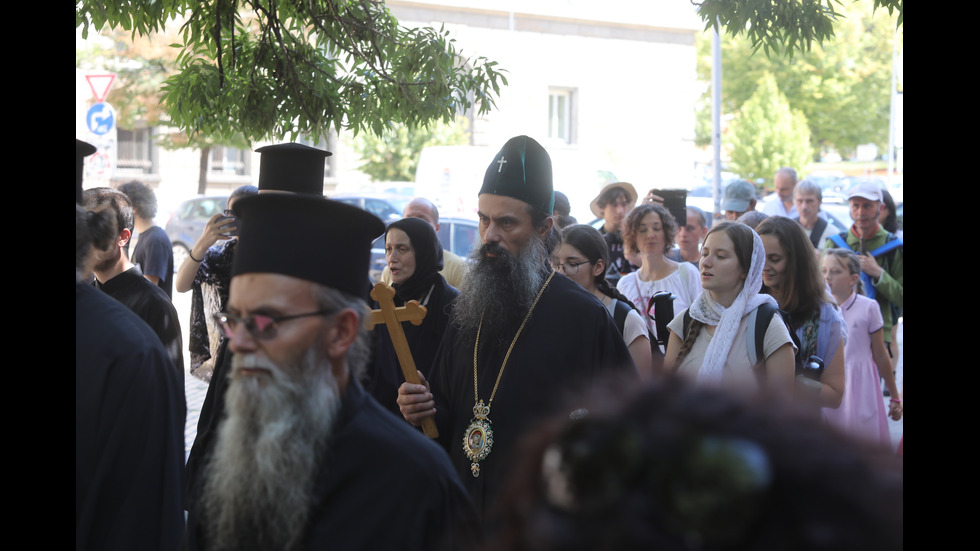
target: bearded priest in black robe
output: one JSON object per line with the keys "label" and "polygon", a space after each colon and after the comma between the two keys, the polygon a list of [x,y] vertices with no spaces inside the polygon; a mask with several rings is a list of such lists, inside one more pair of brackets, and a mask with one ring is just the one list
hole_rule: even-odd
{"label": "bearded priest in black robe", "polygon": [[[362,322],[368,314],[366,297],[371,242],[385,229],[379,218],[356,207],[322,198],[291,194],[260,194],[236,200],[233,209],[242,229],[234,260],[227,311],[214,316],[233,353],[223,416],[215,431],[213,448],[202,469],[188,517],[186,550],[378,550],[447,551],[475,548],[480,536],[467,495],[443,449],[376,402],[358,381],[368,353],[368,334]],[[307,255],[308,242],[319,243],[322,254]]]}
{"label": "bearded priest in black robe", "polygon": [[495,495],[510,474],[511,456],[521,435],[570,393],[605,376],[636,377],[636,369],[619,332],[602,304],[582,287],[551,269],[546,241],[552,230],[553,191],[551,159],[538,143],[525,135],[510,139],[489,164],[478,200],[479,231],[483,245],[471,255],[472,264],[461,286],[459,298],[453,303],[452,319],[437,355],[429,380],[420,385],[405,383],[399,388],[398,404],[404,417],[415,425],[434,414],[441,439],[482,517],[492,505]]}

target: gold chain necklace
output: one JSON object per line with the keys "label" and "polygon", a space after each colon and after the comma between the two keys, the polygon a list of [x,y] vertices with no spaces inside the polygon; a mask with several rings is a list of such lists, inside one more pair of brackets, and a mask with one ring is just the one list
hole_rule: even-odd
{"label": "gold chain necklace", "polygon": [[556,272],[552,271],[542,286],[518,330],[506,353],[487,404],[478,397],[478,382],[477,363],[480,334],[482,327],[482,317],[478,329],[474,349],[473,361],[474,369],[474,398],[475,404],[473,408],[474,419],[472,419],[463,436],[463,449],[465,454],[471,461],[471,472],[474,477],[478,477],[480,472],[479,462],[483,460],[490,454],[493,442],[493,434],[488,417],[493,400],[509,357],[521,333],[543,293]]}

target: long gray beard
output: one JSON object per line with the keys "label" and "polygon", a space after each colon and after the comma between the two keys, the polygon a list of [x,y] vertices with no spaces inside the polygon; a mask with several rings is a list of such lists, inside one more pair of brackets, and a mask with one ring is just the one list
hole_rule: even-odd
{"label": "long gray beard", "polygon": [[[547,274],[544,267],[549,256],[543,240],[534,235],[524,249],[516,257],[498,245],[488,243],[473,251],[469,257],[475,262],[469,269],[460,287],[460,294],[453,304],[455,323],[464,339],[473,340],[482,320],[481,339],[490,339],[497,344],[509,342],[535,299]],[[488,252],[495,254],[496,258],[486,256]]]}
{"label": "long gray beard", "polygon": [[[305,530],[312,502],[315,481],[340,405],[339,391],[328,360],[321,360],[312,348],[295,367],[280,368],[263,358],[236,354],[233,358],[232,380],[227,392],[227,416],[220,426],[215,449],[206,472],[206,481],[202,499],[208,547],[215,549],[292,549],[298,546]],[[272,377],[260,375],[236,376],[239,367],[264,367],[272,370]]]}

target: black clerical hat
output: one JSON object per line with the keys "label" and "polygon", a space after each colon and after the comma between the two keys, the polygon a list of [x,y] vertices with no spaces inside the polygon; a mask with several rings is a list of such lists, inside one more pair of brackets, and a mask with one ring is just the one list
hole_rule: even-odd
{"label": "black clerical hat", "polygon": [[261,147],[255,150],[261,154],[258,187],[259,191],[268,190],[284,191],[319,196],[323,196],[324,159],[332,154],[331,152],[296,143],[285,143]]}
{"label": "black clerical hat", "polygon": [[518,136],[508,140],[490,164],[486,172],[480,194],[486,193],[511,197],[522,201],[549,214],[553,213],[553,187],[552,166],[550,157],[545,149],[529,136]]}
{"label": "black clerical hat", "polygon": [[82,187],[84,171],[84,157],[92,154],[96,152],[96,147],[86,142],[76,139],[76,204],[83,204],[83,192]]}
{"label": "black clerical hat", "polygon": [[310,281],[361,297],[366,293],[372,241],[385,231],[385,225],[379,218],[359,208],[324,198],[298,194],[258,194],[242,197],[234,202],[233,208],[241,232],[233,261],[232,276],[248,273],[272,273],[286,275]]}

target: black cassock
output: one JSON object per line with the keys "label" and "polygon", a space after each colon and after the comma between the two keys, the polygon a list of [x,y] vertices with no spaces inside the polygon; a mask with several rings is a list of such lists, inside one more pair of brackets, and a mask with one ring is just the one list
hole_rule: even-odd
{"label": "black cassock", "polygon": [[184,376],[184,370],[182,336],[177,312],[167,294],[160,288],[145,278],[139,268],[134,266],[101,285],[96,279],[95,286],[133,311],[156,333],[174,364],[178,375],[182,383]]}
{"label": "black cassock", "polygon": [[[437,356],[429,382],[436,402],[436,418],[440,442],[448,451],[454,466],[471,496],[478,514],[482,519],[494,498],[514,472],[509,469],[510,456],[523,433],[566,401],[573,392],[607,375],[636,376],[636,370],[622,337],[605,308],[593,295],[561,274],[555,274],[539,301],[516,343],[504,371],[489,414],[493,441],[489,456],[480,462],[479,477],[471,474],[471,461],[463,451],[464,436],[474,416],[474,341],[461,338],[451,322]],[[490,335],[481,335],[477,369],[479,398],[488,403],[508,346],[513,338],[513,333],[504,336],[504,346],[489,346]]]}
{"label": "black cassock", "polygon": [[184,517],[181,505],[183,482],[185,403],[183,390],[172,362],[154,332],[131,311],[102,292],[87,284],[76,285],[76,549],[176,549],[183,534]]}
{"label": "black cassock", "polygon": [[[328,451],[315,485],[315,498],[310,517],[308,530],[299,549],[374,550],[429,550],[474,549],[481,537],[472,506],[443,450],[402,419],[383,409],[352,377],[343,397],[341,412],[328,445]],[[188,551],[204,548],[199,508],[193,508],[188,517]]]}

